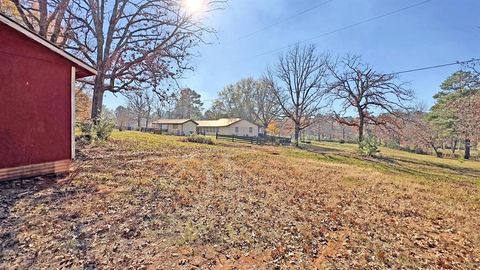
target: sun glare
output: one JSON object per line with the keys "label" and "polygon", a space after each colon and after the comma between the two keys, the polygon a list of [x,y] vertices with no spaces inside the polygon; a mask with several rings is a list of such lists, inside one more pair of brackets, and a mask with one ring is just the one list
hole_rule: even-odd
{"label": "sun glare", "polygon": [[184,5],[186,9],[189,13],[196,13],[200,11],[202,9],[204,0],[183,0],[184,4]]}

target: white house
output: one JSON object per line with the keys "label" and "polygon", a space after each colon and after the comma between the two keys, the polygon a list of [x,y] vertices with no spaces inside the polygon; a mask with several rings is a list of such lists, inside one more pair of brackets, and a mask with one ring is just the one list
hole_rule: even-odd
{"label": "white house", "polygon": [[238,118],[222,118],[224,119],[212,120],[207,120],[197,121],[198,124],[197,129],[197,133],[201,134],[212,135],[218,134],[225,135],[231,135],[256,137],[259,136],[260,128],[258,125],[249,121]]}
{"label": "white house", "polygon": [[188,135],[195,134],[197,130],[198,123],[196,121],[189,119],[159,119],[151,123],[152,127],[160,130],[163,134],[179,135],[183,136]]}

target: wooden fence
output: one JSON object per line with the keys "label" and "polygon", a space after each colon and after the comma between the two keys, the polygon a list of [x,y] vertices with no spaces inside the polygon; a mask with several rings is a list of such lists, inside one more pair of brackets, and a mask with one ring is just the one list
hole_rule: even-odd
{"label": "wooden fence", "polygon": [[279,137],[275,136],[257,137],[242,136],[232,135],[224,135],[216,133],[216,139],[219,140],[224,140],[234,142],[238,142],[256,144],[261,144],[282,145],[290,145],[291,143],[291,138]]}
{"label": "wooden fence", "polygon": [[[287,146],[291,144],[291,138],[286,137],[272,136],[267,135],[267,136],[252,137],[248,136],[226,135],[218,134],[217,132],[216,137],[217,140],[222,140],[234,142],[238,142],[256,144],[261,144],[280,145]],[[144,132],[158,134],[166,133],[166,131],[161,131],[160,129],[152,128],[140,128],[139,131]],[[129,128],[125,128],[125,130],[134,130]],[[206,135],[204,134],[198,134],[201,135]]]}

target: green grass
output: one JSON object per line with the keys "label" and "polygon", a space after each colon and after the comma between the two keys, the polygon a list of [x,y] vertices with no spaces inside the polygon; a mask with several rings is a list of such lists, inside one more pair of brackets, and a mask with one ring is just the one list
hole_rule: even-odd
{"label": "green grass", "polygon": [[198,144],[183,142],[184,137],[180,136],[162,135],[156,134],[144,133],[136,131],[113,131],[111,137],[112,140],[123,141],[139,141],[138,147],[142,147],[146,148],[154,146],[157,147],[161,146],[170,147],[187,147],[196,148],[213,147],[210,145],[202,144]]}
{"label": "green grass", "polygon": [[480,162],[471,160],[460,160],[444,158],[440,158],[429,155],[422,155],[383,147],[379,147],[380,151],[375,157],[369,158],[362,157],[358,153],[358,146],[355,144],[343,144],[332,142],[314,142],[311,148],[314,153],[310,152],[299,151],[293,152],[297,155],[305,157],[311,157],[331,162],[358,166],[360,167],[373,168],[379,171],[410,177],[418,177],[422,179],[435,181],[439,180],[454,181],[468,181],[480,184]]}
{"label": "green grass", "polygon": [[404,179],[436,181],[458,181],[474,183],[480,185],[480,162],[467,160],[459,160],[444,158],[439,158],[429,155],[423,155],[382,147],[376,157],[369,158],[363,157],[358,154],[358,146],[355,144],[343,144],[332,142],[314,142],[310,145],[303,145],[308,150],[298,149],[291,147],[279,147],[261,146],[239,143],[233,143],[226,141],[216,141],[213,137],[209,137],[214,141],[216,145],[197,144],[182,141],[183,137],[177,136],[148,134],[134,131],[113,131],[111,139],[119,141],[138,141],[137,147],[149,148],[154,147],[185,147],[193,149],[218,149],[228,146],[230,151],[233,151],[240,155],[245,148],[266,149],[274,149],[279,155],[301,159],[306,159],[329,163],[348,165],[403,177]]}

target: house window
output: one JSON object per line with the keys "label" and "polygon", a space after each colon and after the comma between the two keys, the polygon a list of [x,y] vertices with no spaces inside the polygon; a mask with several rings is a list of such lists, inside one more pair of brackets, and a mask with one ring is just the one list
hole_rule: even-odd
{"label": "house window", "polygon": [[176,125],[175,123],[173,126],[173,129],[177,129],[178,127],[177,123]]}
{"label": "house window", "polygon": [[249,127],[249,133],[253,133],[253,128],[251,127]]}
{"label": "house window", "polygon": [[235,127],[235,133],[238,133],[239,131],[239,127]]}

